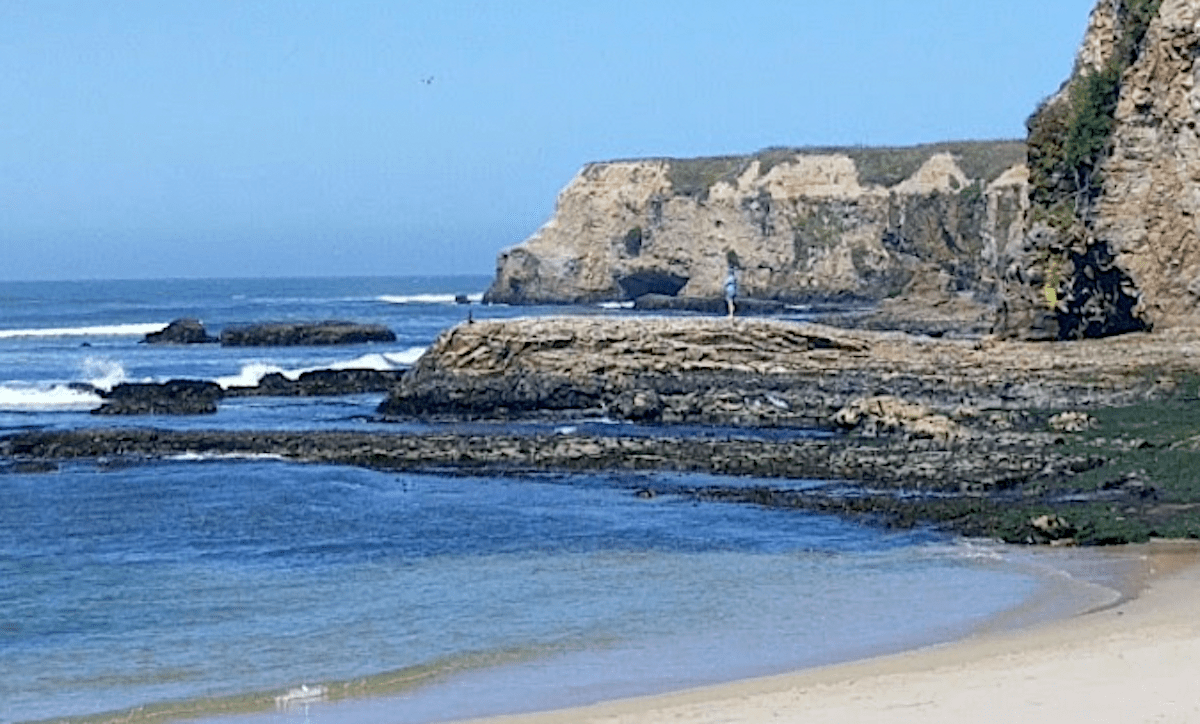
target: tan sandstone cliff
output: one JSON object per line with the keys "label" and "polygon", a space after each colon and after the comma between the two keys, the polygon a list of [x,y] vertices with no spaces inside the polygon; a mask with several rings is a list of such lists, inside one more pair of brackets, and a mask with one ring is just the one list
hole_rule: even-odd
{"label": "tan sandstone cliff", "polygon": [[513,303],[620,300],[649,292],[718,298],[728,258],[739,262],[744,295],[783,300],[860,297],[903,310],[937,298],[963,300],[995,308],[995,331],[1004,336],[1044,340],[1102,336],[1200,322],[1200,96],[1195,58],[1200,52],[1200,0],[1098,0],[1069,79],[1030,116],[1027,144],[949,144],[909,149],[774,150],[743,158],[624,161],[589,165],[562,191],[554,217],[527,241],[501,253],[488,300]]}
{"label": "tan sandstone cliff", "polygon": [[950,144],[904,149],[772,150],[748,157],[619,161],[587,165],[560,194],[554,216],[528,240],[501,253],[487,300],[506,303],[583,302],[630,299],[649,292],[688,297],[720,297],[729,258],[737,259],[743,295],[767,299],[798,300],[835,297],[888,298],[913,290],[990,300],[997,285],[997,259],[1022,238],[1025,197],[1024,147],[1018,142]]}
{"label": "tan sandstone cliff", "polygon": [[1068,205],[1061,200],[1071,183],[1064,173],[1034,180],[1034,207],[1026,240],[1005,263],[999,330],[1012,336],[1030,338],[1065,338],[1093,336],[1195,323],[1200,309],[1200,155],[1200,89],[1196,89],[1196,55],[1200,47],[1200,0],[1100,0],[1093,12],[1072,76],[1031,118],[1030,158],[1060,142],[1066,131],[1037,138],[1039,126],[1057,122],[1067,126],[1080,106],[1079,89],[1089,77],[1115,67],[1116,101],[1111,116],[1111,131],[1098,158],[1092,189],[1076,190]]}

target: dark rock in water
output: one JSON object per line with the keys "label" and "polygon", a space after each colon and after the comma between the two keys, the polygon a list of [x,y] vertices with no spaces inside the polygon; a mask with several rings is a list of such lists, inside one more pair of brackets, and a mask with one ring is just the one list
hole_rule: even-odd
{"label": "dark rock in water", "polygon": [[220,341],[223,346],[317,346],[361,344],[375,342],[394,342],[397,336],[384,325],[358,323],[346,321],[323,321],[319,322],[287,322],[258,324],[226,328],[221,334]]}
{"label": "dark rock in water", "polygon": [[467,305],[471,303],[469,296],[464,294],[459,294],[455,296],[455,303],[462,305]]}
{"label": "dark rock in water", "polygon": [[223,395],[223,389],[214,382],[191,380],[173,380],[163,383],[122,383],[103,395],[105,403],[91,414],[104,415],[140,415],[149,414],[182,415],[211,414],[217,411],[217,402]]}
{"label": "dark rock in water", "polygon": [[194,318],[181,318],[173,321],[164,329],[158,332],[150,333],[145,336],[142,343],[153,344],[182,344],[215,343],[220,340],[209,335],[201,322]]}
{"label": "dark rock in water", "polygon": [[272,373],[264,376],[256,387],[231,387],[224,392],[226,397],[271,396],[288,396],[295,397],[349,395],[389,391],[398,384],[404,372],[400,370],[378,370],[349,369],[345,370],[316,370],[303,373],[294,381],[279,373]]}

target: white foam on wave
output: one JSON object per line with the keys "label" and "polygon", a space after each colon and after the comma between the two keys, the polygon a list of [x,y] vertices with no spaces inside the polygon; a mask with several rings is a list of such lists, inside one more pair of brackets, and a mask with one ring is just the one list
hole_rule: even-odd
{"label": "white foam on wave", "polygon": [[79,367],[86,382],[79,386],[53,381],[30,382],[26,381],[11,381],[0,385],[0,411],[38,412],[71,411],[85,411],[97,408],[104,402],[98,391],[107,391],[127,380],[126,371],[120,363],[113,360],[97,357],[87,357]]}
{"label": "white foam on wave", "polygon": [[604,302],[597,304],[600,308],[612,310],[623,309],[631,309],[635,308],[635,301],[615,301],[613,302]]}
{"label": "white foam on wave", "polygon": [[[378,301],[391,304],[456,304],[458,295],[452,294],[416,294],[412,295],[382,295],[376,298]],[[464,295],[469,302],[478,304],[482,302],[483,296],[482,292],[474,294]]]}
{"label": "white foam on wave", "polygon": [[288,370],[274,364],[258,361],[246,363],[237,374],[219,377],[214,380],[223,388],[238,387],[256,387],[266,375],[277,373],[292,381],[298,380],[303,373],[324,370],[364,370],[391,371],[410,366],[426,351],[426,347],[412,347],[404,351],[391,353],[373,353],[347,360],[333,362],[329,364]]}
{"label": "white foam on wave", "polygon": [[119,362],[110,359],[95,357],[88,357],[83,360],[82,371],[89,384],[99,389],[108,391],[117,385],[127,381],[127,375],[125,369]]}
{"label": "white foam on wave", "polygon": [[251,460],[284,461],[288,460],[285,456],[271,453],[206,453],[186,452],[164,457],[165,460],[181,462],[195,462],[241,460]]}
{"label": "white foam on wave", "polygon": [[261,362],[252,362],[243,366],[238,374],[218,377],[214,380],[223,388],[227,389],[231,387],[256,387],[266,375],[278,373],[291,380],[297,380],[303,370],[288,371],[277,365]]}
{"label": "white foam on wave", "polygon": [[401,352],[389,353],[374,353],[365,355],[349,360],[333,363],[325,367],[313,369],[331,369],[336,370],[363,369],[383,371],[388,371],[412,365],[426,351],[427,347],[412,347]]}
{"label": "white foam on wave", "polygon": [[161,331],[167,327],[167,323],[148,323],[144,324],[127,324],[56,328],[43,328],[0,330],[0,339],[40,338],[53,337],[86,336],[144,336],[151,333]]}
{"label": "white foam on wave", "polygon": [[20,383],[0,384],[0,411],[19,412],[72,411],[87,411],[99,407],[103,402],[100,396],[96,393],[59,384],[51,385],[35,385]]}

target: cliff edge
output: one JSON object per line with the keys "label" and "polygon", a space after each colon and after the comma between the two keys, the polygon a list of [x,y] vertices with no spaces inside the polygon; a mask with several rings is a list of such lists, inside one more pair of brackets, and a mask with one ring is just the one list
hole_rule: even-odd
{"label": "cliff edge", "polygon": [[1026,142],[949,143],[908,148],[774,149],[743,157],[617,161],[587,165],[560,194],[554,216],[527,241],[501,252],[487,302],[566,303],[625,300],[648,294],[701,298],[719,297],[727,262],[739,265],[744,296],[787,301],[862,299],[903,314],[949,304],[983,309],[999,335],[1035,341],[1097,337],[1198,322],[1200,303],[1200,100],[1195,59],[1200,52],[1200,0],[1098,0],[1070,76],[1029,118]]}
{"label": "cliff edge", "polygon": [[586,165],[559,195],[554,216],[528,240],[499,254],[496,277],[484,300],[499,303],[570,303],[626,300],[650,293],[699,298],[720,297],[728,261],[737,263],[744,296],[790,301],[854,298],[879,300],[915,292],[957,295],[989,303],[997,290],[997,259],[1023,236],[1026,189],[1023,142],[941,143],[911,148],[774,149],[744,157],[615,161]]}

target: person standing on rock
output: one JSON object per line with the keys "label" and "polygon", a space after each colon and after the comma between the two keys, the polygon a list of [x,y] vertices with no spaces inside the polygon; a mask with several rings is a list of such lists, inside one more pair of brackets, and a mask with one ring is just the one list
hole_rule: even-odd
{"label": "person standing on rock", "polygon": [[732,319],[735,312],[735,302],[738,291],[738,283],[736,266],[730,262],[724,286],[725,296],[729,318]]}

